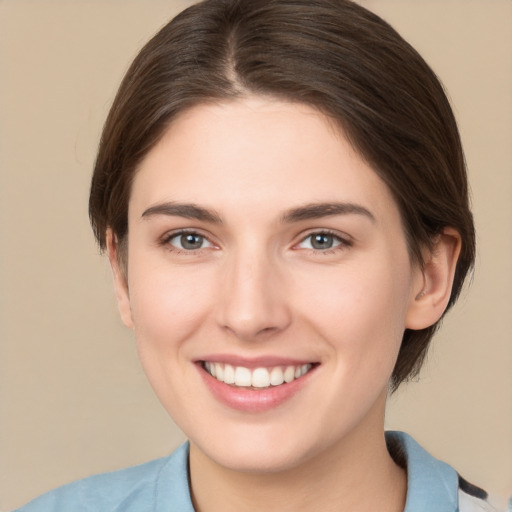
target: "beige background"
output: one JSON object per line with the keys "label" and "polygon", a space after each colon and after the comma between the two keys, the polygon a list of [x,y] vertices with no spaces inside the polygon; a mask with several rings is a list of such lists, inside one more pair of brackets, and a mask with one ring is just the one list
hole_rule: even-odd
{"label": "beige background", "polygon": [[[0,511],[8,510],[51,488],[86,475],[127,466],[169,453],[183,439],[153,396],[137,361],[131,336],[118,319],[108,266],[95,247],[87,219],[88,184],[99,132],[119,80],[137,49],[186,2],[149,0],[0,0],[0,416]],[[504,508],[505,498],[512,490],[512,342],[512,2],[508,0],[369,0],[362,2],[385,17],[415,45],[442,78],[451,95],[464,140],[472,185],[479,246],[478,263],[473,285],[449,317],[435,343],[420,382],[410,384],[391,399],[387,426],[409,431],[429,450],[493,493]]]}

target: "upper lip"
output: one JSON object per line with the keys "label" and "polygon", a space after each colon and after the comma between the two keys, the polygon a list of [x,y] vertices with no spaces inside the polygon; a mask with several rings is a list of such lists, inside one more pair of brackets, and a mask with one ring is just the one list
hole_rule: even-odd
{"label": "upper lip", "polygon": [[292,366],[307,364],[315,364],[317,361],[306,359],[291,358],[278,356],[267,355],[249,358],[231,354],[211,354],[197,359],[196,362],[208,362],[229,364],[236,367],[237,366],[253,369],[261,367]]}

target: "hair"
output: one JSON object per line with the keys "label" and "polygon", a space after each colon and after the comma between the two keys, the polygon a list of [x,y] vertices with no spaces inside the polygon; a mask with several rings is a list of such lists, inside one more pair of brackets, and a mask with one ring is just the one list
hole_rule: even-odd
{"label": "hair", "polygon": [[[420,266],[425,248],[432,250],[435,238],[445,227],[452,227],[460,233],[462,245],[447,310],[454,304],[475,258],[475,233],[470,209],[464,156],[455,119],[440,81],[419,54],[385,21],[354,2],[347,0],[206,0],[186,9],[160,30],[141,50],[123,79],[104,126],[92,180],[89,208],[91,223],[100,248],[105,250],[107,230],[111,229],[123,254],[128,232],[127,214],[132,181],[142,159],[157,142],[178,114],[201,103],[233,100],[250,94],[271,96],[283,100],[308,104],[335,121],[361,157],[367,161],[391,191],[400,211],[411,260]],[[393,390],[419,372],[437,324],[421,330],[405,330],[400,350],[390,383]]]}

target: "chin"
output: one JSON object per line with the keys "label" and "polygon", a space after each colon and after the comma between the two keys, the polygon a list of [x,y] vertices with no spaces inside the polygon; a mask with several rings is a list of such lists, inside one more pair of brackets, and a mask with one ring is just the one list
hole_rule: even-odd
{"label": "chin", "polygon": [[246,425],[231,429],[225,429],[222,435],[218,432],[213,432],[206,438],[202,436],[196,439],[190,437],[191,443],[207,457],[215,463],[224,468],[233,471],[249,473],[275,473],[288,471],[301,466],[305,462],[322,454],[332,443],[318,434],[314,428],[306,432],[289,425],[279,428],[271,425]]}
{"label": "chin", "polygon": [[296,467],[309,458],[303,449],[302,451],[298,445],[296,450],[283,450],[279,446],[265,447],[254,445],[250,446],[246,443],[242,445],[235,445],[231,442],[228,450],[210,446],[204,451],[205,455],[216,463],[224,468],[232,471],[257,474],[260,473],[276,473],[288,471]]}

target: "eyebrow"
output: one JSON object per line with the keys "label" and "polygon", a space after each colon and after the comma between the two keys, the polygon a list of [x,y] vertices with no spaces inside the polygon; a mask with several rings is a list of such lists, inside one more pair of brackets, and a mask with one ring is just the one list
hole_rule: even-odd
{"label": "eyebrow", "polygon": [[[337,203],[312,203],[289,210],[284,213],[281,218],[281,223],[291,223],[313,219],[317,219],[330,216],[354,214],[364,216],[375,223],[375,217],[366,207],[352,203]],[[219,214],[214,210],[209,209],[190,203],[183,203],[165,202],[150,207],[143,212],[141,217],[146,218],[157,215],[176,216],[208,222],[216,224],[222,224],[222,220]]]}
{"label": "eyebrow", "polygon": [[365,216],[374,223],[376,220],[373,214],[366,208],[360,205],[352,203],[336,203],[314,203],[295,208],[285,212],[281,219],[283,223],[290,223],[313,219],[317,219],[330,216],[353,214]]}
{"label": "eyebrow", "polygon": [[165,202],[160,204],[155,205],[147,209],[142,213],[141,217],[145,218],[157,215],[176,216],[208,222],[216,224],[221,224],[222,220],[218,213],[212,210],[192,204],[184,203]]}

